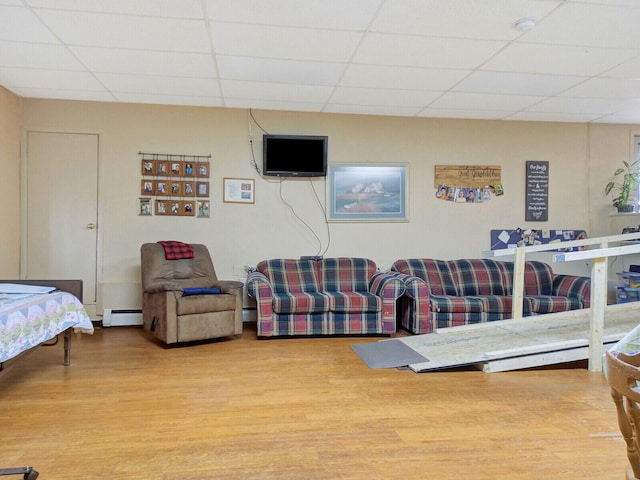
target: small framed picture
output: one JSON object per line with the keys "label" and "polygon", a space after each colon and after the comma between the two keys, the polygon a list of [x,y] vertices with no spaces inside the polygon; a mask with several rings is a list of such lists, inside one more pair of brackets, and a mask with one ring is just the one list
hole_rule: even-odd
{"label": "small framed picture", "polygon": [[142,162],[142,175],[155,175],[156,173],[156,168],[155,161],[147,159],[143,159]]}
{"label": "small framed picture", "polygon": [[209,182],[196,182],[196,196],[199,197],[209,197]]}
{"label": "small framed picture", "polygon": [[223,201],[229,203],[248,203],[252,204],[255,203],[255,181],[252,179],[224,178],[224,188]]}
{"label": "small framed picture", "polygon": [[168,213],[168,201],[164,200],[156,200],[156,215],[167,215]]}
{"label": "small framed picture", "polygon": [[193,201],[182,201],[181,204],[181,213],[179,213],[183,216],[195,216],[195,202]]}
{"label": "small framed picture", "polygon": [[142,180],[141,187],[141,194],[144,195],[155,195],[155,182],[151,180]]}
{"label": "small framed picture", "polygon": [[197,217],[200,218],[209,218],[210,216],[210,202],[207,200],[198,200],[197,203]]}
{"label": "small framed picture", "polygon": [[168,174],[168,162],[164,161],[160,161],[156,162],[156,174],[160,176],[167,176]]}
{"label": "small framed picture", "polygon": [[182,195],[191,197],[195,196],[194,182],[183,182],[182,185]]}
{"label": "small framed picture", "polygon": [[199,162],[195,165],[197,165],[197,176],[203,178],[209,178],[209,162]]}
{"label": "small framed picture", "polygon": [[170,195],[173,196],[181,196],[182,194],[182,182],[178,182],[174,181],[170,183]]}
{"label": "small framed picture", "polygon": [[181,202],[179,201],[171,201],[169,202],[170,206],[170,209],[168,213],[171,215],[180,215],[181,211]]}
{"label": "small framed picture", "polygon": [[181,176],[183,173],[183,167],[182,162],[175,161],[171,161],[173,162],[170,162],[170,174],[173,176]]}
{"label": "small framed picture", "polygon": [[167,189],[167,182],[165,181],[157,181],[156,184],[156,195],[162,196],[167,195],[168,190]]}
{"label": "small framed picture", "polygon": [[152,215],[152,198],[142,197],[140,198],[139,199],[139,215],[142,216],[148,216]]}
{"label": "small framed picture", "polygon": [[194,163],[192,162],[185,162],[184,167],[184,176],[195,176],[196,172],[194,168]]}

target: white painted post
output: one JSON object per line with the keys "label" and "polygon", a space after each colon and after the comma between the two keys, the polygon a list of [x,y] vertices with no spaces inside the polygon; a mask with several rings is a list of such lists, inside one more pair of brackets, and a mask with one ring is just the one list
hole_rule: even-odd
{"label": "white painted post", "polygon": [[604,316],[607,296],[607,257],[601,257],[592,259],[591,280],[590,330],[588,368],[591,371],[598,372],[602,370]]}
{"label": "white painted post", "polygon": [[515,255],[513,269],[512,313],[512,318],[523,318],[524,279],[525,261],[525,249],[521,247],[515,250]]}

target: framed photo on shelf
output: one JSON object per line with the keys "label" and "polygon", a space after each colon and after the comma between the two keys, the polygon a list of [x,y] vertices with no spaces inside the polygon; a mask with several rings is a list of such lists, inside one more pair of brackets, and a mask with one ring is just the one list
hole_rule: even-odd
{"label": "framed photo on shelf", "polygon": [[328,173],[327,189],[328,221],[385,222],[408,222],[408,164],[337,164],[329,166]]}
{"label": "framed photo on shelf", "polygon": [[202,182],[198,181],[200,182],[196,182],[196,196],[199,197],[209,197],[209,182]]}
{"label": "framed photo on shelf", "polygon": [[255,203],[255,180],[251,179],[227,178],[223,178],[223,201],[227,203],[247,203],[251,204]]}
{"label": "framed photo on shelf", "polygon": [[156,164],[156,174],[160,176],[167,176],[169,171],[168,162],[166,161],[157,161]]}
{"label": "framed photo on shelf", "polygon": [[169,211],[168,201],[164,200],[156,200],[155,204],[156,208],[156,215],[167,215]]}
{"label": "framed photo on shelf", "polygon": [[138,205],[139,209],[139,215],[142,216],[151,216],[152,214],[152,199],[147,197],[141,197],[140,196]]}
{"label": "framed photo on shelf", "polygon": [[170,189],[169,194],[172,196],[181,196],[182,194],[182,182],[176,181],[172,181],[170,184]]}
{"label": "framed photo on shelf", "polygon": [[147,176],[156,174],[156,169],[155,160],[143,159],[142,162],[142,175],[147,175]]}
{"label": "framed photo on shelf", "polygon": [[197,217],[200,218],[209,218],[210,216],[210,202],[207,200],[198,200],[197,203]]}
{"label": "framed photo on shelf", "polygon": [[181,201],[181,205],[180,214],[183,216],[195,216],[195,201]]}
{"label": "framed photo on shelf", "polygon": [[182,192],[183,196],[191,197],[195,196],[194,182],[188,182],[188,181],[182,183]]}
{"label": "framed photo on shelf", "polygon": [[205,178],[209,178],[209,166],[210,166],[209,162],[197,162],[196,167],[197,171],[196,172],[198,177]]}
{"label": "framed photo on shelf", "polygon": [[155,195],[156,190],[155,189],[155,182],[152,180],[144,179],[141,183],[141,194],[144,195]]}

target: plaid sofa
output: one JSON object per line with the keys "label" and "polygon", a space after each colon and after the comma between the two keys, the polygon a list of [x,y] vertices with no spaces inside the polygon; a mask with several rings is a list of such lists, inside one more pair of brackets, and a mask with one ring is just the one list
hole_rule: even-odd
{"label": "plaid sofa", "polygon": [[259,262],[255,270],[248,275],[247,281],[248,293],[257,301],[257,328],[259,337],[311,335],[365,334],[393,334],[396,330],[396,301],[404,293],[405,284],[393,274],[378,271],[375,262],[365,258],[340,257],[319,260],[293,259],[272,259]]}
{"label": "plaid sofa", "polygon": [[[392,266],[390,271],[405,283],[405,292],[398,302],[399,323],[412,333],[431,333],[435,329],[511,318],[512,304],[513,263],[486,259],[463,259],[447,261],[432,259],[399,259]],[[523,309],[523,316],[529,316],[590,307],[590,278],[572,275],[554,274],[549,264],[537,261],[527,261],[525,265]]]}

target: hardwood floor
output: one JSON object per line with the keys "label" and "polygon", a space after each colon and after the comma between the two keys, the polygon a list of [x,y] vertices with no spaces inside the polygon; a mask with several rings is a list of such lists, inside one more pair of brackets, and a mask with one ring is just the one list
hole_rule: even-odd
{"label": "hardwood floor", "polygon": [[0,467],[34,466],[43,480],[116,479],[369,479],[504,479],[623,479],[626,465],[625,445],[618,431],[614,407],[605,378],[584,368],[535,370],[488,374],[477,371],[454,371],[418,374],[405,370],[368,368],[351,349],[350,344],[380,340],[360,337],[256,340],[255,325],[245,325],[246,333],[233,339],[175,348],[161,346],[139,327],[99,328],[93,336],[74,334],[70,367],[62,366],[62,346],[39,349],[0,374],[0,420],[2,436]]}

